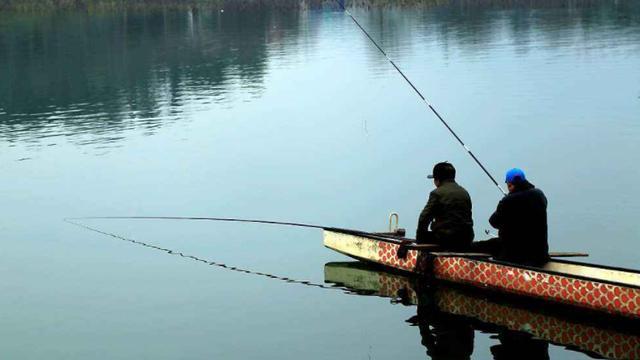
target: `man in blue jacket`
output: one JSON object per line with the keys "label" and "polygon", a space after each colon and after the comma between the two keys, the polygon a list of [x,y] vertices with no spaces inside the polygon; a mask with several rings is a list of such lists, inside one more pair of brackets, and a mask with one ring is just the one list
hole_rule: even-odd
{"label": "man in blue jacket", "polygon": [[496,259],[532,266],[541,266],[549,260],[548,249],[547,200],[543,192],[528,181],[522,169],[515,168],[508,171],[505,178],[509,192],[499,203],[496,210],[489,220],[490,224],[499,231],[498,238],[477,243],[473,245],[474,249],[492,253]]}

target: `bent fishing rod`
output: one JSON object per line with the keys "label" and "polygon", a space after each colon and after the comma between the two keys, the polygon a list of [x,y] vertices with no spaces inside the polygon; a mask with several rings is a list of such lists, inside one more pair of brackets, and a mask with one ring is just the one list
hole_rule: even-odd
{"label": "bent fishing rod", "polygon": [[358,230],[304,223],[290,222],[269,220],[257,219],[233,218],[219,217],[203,217],[181,216],[91,216],[89,217],[82,217],[64,218],[63,221],[77,225],[79,225],[72,221],[83,220],[167,220],[181,220],[204,221],[229,222],[249,223],[260,224],[287,226],[303,228],[312,228],[326,230],[334,230],[357,235],[378,236],[374,233]]}
{"label": "bent fishing rod", "polygon": [[95,219],[130,220],[134,219],[145,220],[183,220],[206,221],[236,222],[247,223],[252,223],[267,224],[299,227],[325,229],[331,228],[329,227],[311,224],[290,222],[285,222],[268,220],[256,219],[231,218],[217,217],[199,217],[177,216],[95,216],[91,217],[82,217],[66,218],[62,220],[69,222],[69,220],[86,220]]}
{"label": "bent fishing rod", "polygon": [[[218,217],[198,217],[176,216],[96,216],[92,217],[82,217],[64,218],[63,221],[82,228],[126,241],[174,254],[200,261],[202,260],[189,255],[185,255],[179,252],[123,237],[119,235],[102,231],[79,222],[77,220],[94,220],[98,219],[125,220],[185,220],[202,221],[233,222],[262,224],[310,228],[341,232],[348,234],[364,236],[370,238],[388,240],[389,236],[384,233],[375,233],[358,230],[311,224],[257,219],[228,218]],[[583,252],[549,252],[550,257],[579,257],[588,256],[588,254]],[[242,272],[251,273],[287,280],[293,280],[293,279],[284,278],[238,269]],[[401,246],[411,244],[411,239],[406,239],[398,238]],[[226,266],[215,263],[208,264],[224,267]],[[294,280],[289,282],[306,282]],[[235,268],[228,268],[231,270],[238,270]]]}
{"label": "bent fishing rod", "polygon": [[[343,286],[337,285],[330,285],[315,283],[308,280],[300,280],[285,276],[268,273],[234,266],[220,262],[209,260],[193,255],[186,254],[180,251],[162,247],[154,244],[126,237],[98,229],[78,222],[70,221],[73,219],[64,219],[64,221],[75,226],[120,240],[142,246],[148,248],[164,252],[170,255],[175,255],[186,259],[190,259],[207,265],[214,266],[227,270],[256,276],[260,276],[289,283],[331,290],[340,290],[346,293],[353,293],[353,291]],[[190,218],[193,219],[199,219],[203,220],[203,218]]]}
{"label": "bent fishing rod", "polygon": [[435,115],[457,141],[465,150],[468,154],[489,178],[494,185],[501,191],[503,195],[508,195],[505,191],[498,183],[495,179],[482,163],[460,137],[444,119],[427,99],[405,74],[388,55],[385,51],[369,33],[348,10],[345,6],[344,0],[336,0],[339,6],[346,15],[348,15],[355,24],[366,36],[400,75],[409,85],[424,103]]}

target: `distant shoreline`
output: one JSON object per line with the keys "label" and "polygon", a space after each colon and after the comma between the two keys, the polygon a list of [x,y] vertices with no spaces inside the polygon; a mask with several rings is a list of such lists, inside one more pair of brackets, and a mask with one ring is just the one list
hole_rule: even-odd
{"label": "distant shoreline", "polygon": [[[186,10],[190,9],[235,10],[271,8],[276,9],[290,9],[337,8],[336,0],[0,0],[0,13],[17,12],[78,11],[98,12],[103,11],[173,9]],[[345,0],[346,6],[369,8],[388,7],[427,7],[457,5],[465,7],[484,7],[507,8],[518,7],[541,8],[553,7],[568,8],[577,8],[595,6],[607,0],[447,0]]]}
{"label": "distant shoreline", "polygon": [[173,9],[177,10],[200,9],[235,9],[268,7],[295,8],[309,6],[319,7],[330,1],[313,0],[201,0],[0,0],[0,10],[8,12],[30,12],[53,11],[103,11],[126,10],[142,10]]}

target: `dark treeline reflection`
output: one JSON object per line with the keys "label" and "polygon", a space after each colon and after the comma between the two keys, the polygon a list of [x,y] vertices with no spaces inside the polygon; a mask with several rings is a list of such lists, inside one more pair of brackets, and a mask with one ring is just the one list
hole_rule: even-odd
{"label": "dark treeline reflection", "polygon": [[[434,36],[439,46],[445,49],[454,44],[467,53],[477,50],[487,50],[493,41],[498,41],[505,35],[518,51],[528,51],[530,43],[539,42],[548,47],[561,47],[570,45],[574,42],[591,46],[606,46],[606,39],[620,35],[625,38],[632,38],[631,34],[640,37],[640,2],[577,1],[568,3],[553,1],[531,1],[531,6],[523,6],[523,1],[509,1],[481,0],[472,4],[468,1],[452,1],[456,6],[436,6],[431,8],[414,10],[410,12],[403,8],[358,7],[353,11],[359,18],[367,18],[366,26],[389,50],[413,37],[426,36]],[[632,45],[640,52],[640,47],[635,40]],[[383,57],[373,56],[382,62],[386,61]],[[372,53],[377,54],[376,50],[372,47]],[[393,54],[396,58],[403,54]]]}
{"label": "dark treeline reflection", "polygon": [[[76,143],[116,141],[126,128],[152,132],[159,126],[183,118],[187,103],[190,111],[213,104],[260,96],[270,56],[290,56],[296,52],[297,44],[314,41],[318,23],[306,21],[315,11],[263,6],[256,9],[222,12],[209,9],[126,11],[95,14],[80,12],[0,16],[0,139],[12,141],[32,140],[58,135],[90,135],[73,139]],[[420,8],[410,6],[372,7],[389,2],[353,0],[350,5],[366,27],[400,63],[406,54],[394,51],[397,44],[424,41],[425,36],[445,50],[454,45],[467,54],[486,50],[488,43],[506,34],[517,51],[527,52],[533,42],[560,48],[572,42],[606,45],[606,40],[621,34],[625,39],[640,35],[640,6],[638,2],[568,1],[550,0],[535,2],[533,7],[523,6],[522,1],[464,1],[444,1],[442,5],[427,1],[431,6]],[[371,46],[371,59],[386,61]],[[408,0],[407,4],[425,3]],[[359,31],[349,23],[347,28]]]}
{"label": "dark treeline reflection", "polygon": [[[126,9],[151,9],[155,8],[174,9],[250,9],[277,8],[281,9],[304,8],[338,7],[337,0],[0,0],[0,10],[29,12],[36,11],[59,10],[107,11]],[[514,7],[519,6],[539,8],[550,7],[560,7],[571,8],[598,5],[606,1],[602,0],[450,0],[339,0],[347,6],[364,7],[385,7],[406,6],[429,7],[437,6],[472,7]]]}
{"label": "dark treeline reflection", "polygon": [[179,119],[184,103],[200,105],[227,101],[232,88],[237,96],[257,96],[261,91],[270,45],[285,46],[296,41],[299,24],[299,12],[261,12],[239,13],[200,12],[193,11],[130,13],[90,16],[83,14],[70,14],[43,16],[17,16],[0,20],[0,137],[11,140],[45,136],[50,132],[61,133],[55,126],[64,126],[67,133],[90,132],[101,133],[141,126],[151,129],[166,121]]}

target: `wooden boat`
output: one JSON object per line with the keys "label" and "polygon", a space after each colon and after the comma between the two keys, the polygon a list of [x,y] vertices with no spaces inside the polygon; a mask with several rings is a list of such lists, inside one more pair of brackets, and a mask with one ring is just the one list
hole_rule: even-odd
{"label": "wooden boat", "polygon": [[339,229],[328,228],[324,230],[324,246],[359,260],[375,263],[393,269],[419,275],[429,276],[439,280],[548,301],[635,319],[640,319],[640,272],[631,270],[563,260],[554,260],[539,268],[518,265],[492,259],[486,254],[456,253],[442,252],[432,245],[418,245],[409,239],[389,233],[370,233]]}
{"label": "wooden boat", "polygon": [[613,324],[600,325],[583,321],[556,313],[551,313],[540,307],[523,307],[502,297],[494,298],[483,296],[477,291],[470,291],[459,287],[443,286],[422,290],[417,283],[418,279],[395,273],[390,273],[356,262],[334,262],[325,265],[325,282],[337,284],[360,294],[392,298],[396,302],[408,305],[435,304],[436,311],[460,316],[481,322],[472,324],[477,331],[499,332],[503,330],[527,333],[539,339],[593,355],[614,359],[640,359],[640,334],[632,331],[622,331]]}

